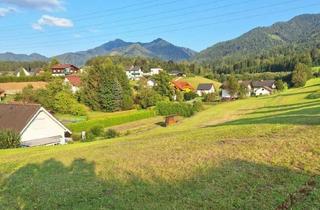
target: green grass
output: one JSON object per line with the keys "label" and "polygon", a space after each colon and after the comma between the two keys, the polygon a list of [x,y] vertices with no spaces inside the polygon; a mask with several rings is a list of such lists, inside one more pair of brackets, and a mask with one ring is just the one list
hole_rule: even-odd
{"label": "green grass", "polygon": [[275,209],[291,197],[295,198],[293,203],[288,205],[288,209],[320,209],[320,99],[306,99],[307,96],[320,90],[320,78],[309,81],[307,87],[290,90],[279,94],[261,98],[253,98],[219,104],[182,121],[175,126],[164,128],[159,126],[141,133],[115,139],[88,143],[81,143],[64,146],[6,150],[0,151],[0,209],[206,209]]}
{"label": "green grass", "polygon": [[218,90],[220,87],[221,85],[222,84],[216,81],[212,80],[199,76],[195,76],[193,77],[188,77],[180,79],[188,82],[195,88],[197,88],[200,83],[213,83],[215,88]]}
{"label": "green grass", "polygon": [[318,67],[313,67],[312,70],[314,73],[320,72],[320,66],[316,66]]}
{"label": "green grass", "polygon": [[111,113],[93,112],[89,112],[88,115],[88,119],[86,120],[74,123],[67,124],[68,128],[75,132],[80,132],[85,130],[87,131],[93,127],[97,126],[101,126],[105,128],[130,122],[131,122],[148,118],[156,116],[155,111],[153,110],[130,110],[132,111],[121,112]]}

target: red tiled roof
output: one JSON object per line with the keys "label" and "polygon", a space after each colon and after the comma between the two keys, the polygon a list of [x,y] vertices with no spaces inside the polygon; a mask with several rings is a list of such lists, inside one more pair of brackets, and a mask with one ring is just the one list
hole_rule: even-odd
{"label": "red tiled roof", "polygon": [[58,64],[54,66],[53,65],[52,69],[64,69],[74,67],[72,68],[78,69],[79,69],[79,68],[71,64]]}
{"label": "red tiled roof", "polygon": [[176,88],[183,91],[187,89],[194,90],[193,86],[189,83],[185,81],[174,81],[172,82]]}
{"label": "red tiled roof", "polygon": [[73,87],[74,86],[79,87],[81,83],[81,79],[80,76],[74,75],[69,75],[67,76],[66,77],[66,78],[70,83]]}

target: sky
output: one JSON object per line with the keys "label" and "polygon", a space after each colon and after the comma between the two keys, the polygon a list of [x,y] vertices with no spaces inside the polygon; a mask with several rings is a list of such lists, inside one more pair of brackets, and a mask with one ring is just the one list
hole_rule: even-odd
{"label": "sky", "polygon": [[135,42],[149,42],[158,38],[162,38],[176,45],[190,48],[196,51],[200,51],[216,43],[235,38],[252,29],[259,26],[268,26],[279,21],[286,21],[297,15],[308,13],[313,14],[320,13],[320,0],[314,0],[157,0],[124,0],[118,1],[102,0],[0,0],[0,53],[9,52],[29,54],[35,52],[47,56],[52,56],[64,53],[85,50],[96,47],[106,42],[118,39]]}

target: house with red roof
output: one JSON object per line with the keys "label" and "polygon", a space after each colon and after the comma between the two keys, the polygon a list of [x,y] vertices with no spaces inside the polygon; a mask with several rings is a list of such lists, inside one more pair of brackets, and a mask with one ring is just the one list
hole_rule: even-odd
{"label": "house with red roof", "polygon": [[65,78],[65,83],[70,84],[72,93],[74,93],[78,92],[81,84],[81,77],[78,75],[67,75]]}
{"label": "house with red roof", "polygon": [[181,91],[186,92],[190,92],[195,90],[193,86],[189,83],[185,81],[175,80],[177,81],[172,81],[172,85],[173,84],[175,89]]}
{"label": "house with red roof", "polygon": [[71,64],[58,64],[51,67],[52,75],[55,76],[63,76],[79,73],[80,71],[81,70],[77,67]]}

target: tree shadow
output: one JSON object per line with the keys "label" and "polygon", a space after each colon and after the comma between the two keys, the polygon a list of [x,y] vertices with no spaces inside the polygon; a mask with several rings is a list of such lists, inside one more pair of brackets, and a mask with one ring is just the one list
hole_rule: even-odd
{"label": "tree shadow", "polygon": [[189,177],[181,180],[171,179],[165,179],[153,174],[152,168],[143,168],[153,178],[145,179],[131,171],[120,172],[119,177],[115,174],[102,178],[95,173],[95,164],[82,159],[76,160],[68,167],[58,161],[52,159],[40,164],[30,164],[21,168],[8,177],[1,185],[0,198],[0,206],[4,209],[258,209],[274,209],[286,200],[289,194],[297,190],[309,179],[311,175],[286,168],[254,163],[241,160],[226,160],[223,164],[216,167],[200,167]]}

